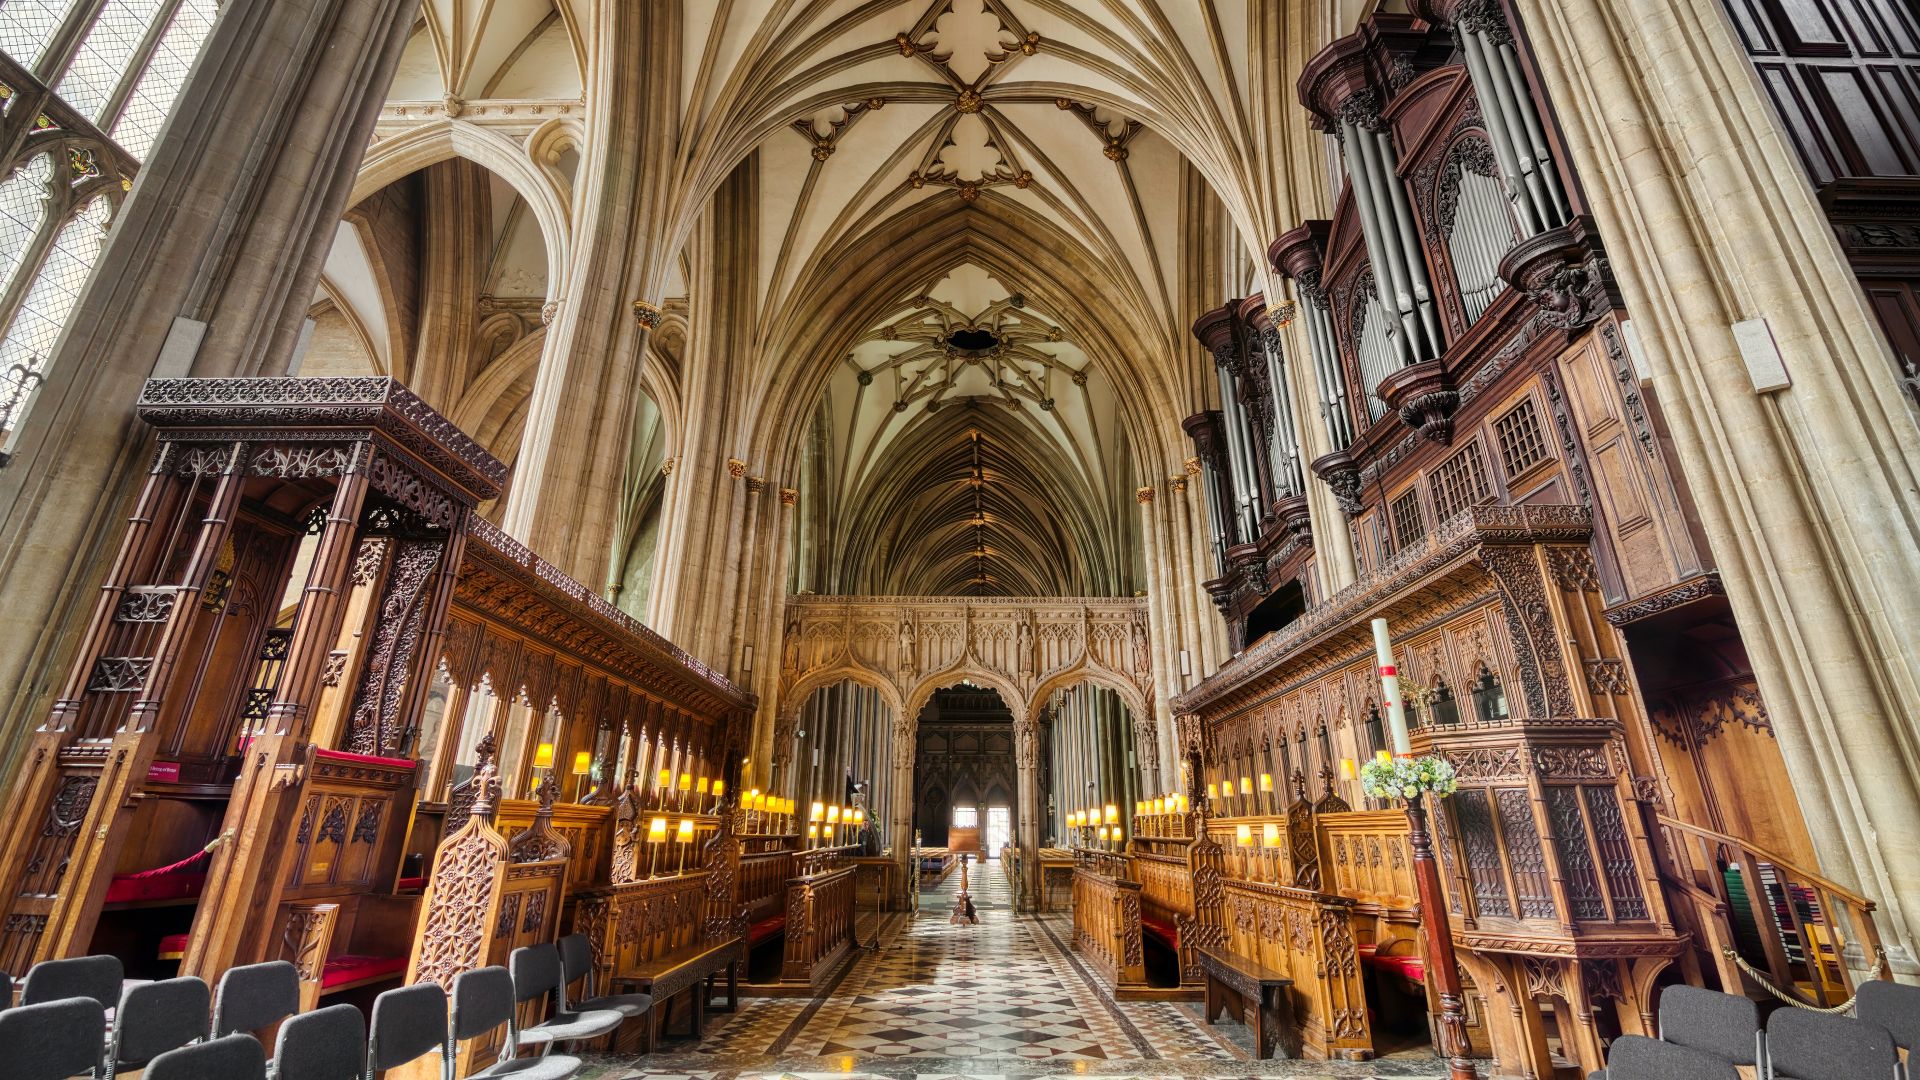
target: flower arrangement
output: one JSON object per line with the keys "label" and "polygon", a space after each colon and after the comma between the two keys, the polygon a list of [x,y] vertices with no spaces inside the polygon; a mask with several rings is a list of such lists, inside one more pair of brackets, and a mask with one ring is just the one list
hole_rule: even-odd
{"label": "flower arrangement", "polygon": [[1428,793],[1444,796],[1452,794],[1457,788],[1455,769],[1445,758],[1434,756],[1415,758],[1394,758],[1384,755],[1362,765],[1360,777],[1363,790],[1371,797],[1386,799],[1396,798],[1407,799]]}

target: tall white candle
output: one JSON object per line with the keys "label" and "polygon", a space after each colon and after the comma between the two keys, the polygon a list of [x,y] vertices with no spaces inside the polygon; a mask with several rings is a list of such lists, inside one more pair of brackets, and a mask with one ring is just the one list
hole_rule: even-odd
{"label": "tall white candle", "polygon": [[1412,754],[1404,704],[1400,693],[1399,681],[1388,634],[1388,624],[1385,618],[1375,618],[1371,623],[1375,643],[1378,672],[1381,680],[1393,750],[1397,756]]}

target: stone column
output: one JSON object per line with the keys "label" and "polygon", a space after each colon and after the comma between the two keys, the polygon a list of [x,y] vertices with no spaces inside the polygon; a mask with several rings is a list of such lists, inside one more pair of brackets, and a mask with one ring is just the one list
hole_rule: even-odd
{"label": "stone column", "polygon": [[[372,127],[419,6],[419,0],[228,0],[107,239],[98,263],[48,364],[47,378],[21,429],[9,467],[0,471],[0,600],[22,631],[0,643],[0,722],[8,732],[25,732],[69,657],[113,541],[116,507],[132,497],[147,435],[134,423],[133,402],[159,360],[172,372],[206,376],[279,374],[287,368]],[[0,774],[10,774],[22,740],[13,738],[4,746]]]}
{"label": "stone column", "polygon": [[[1529,40],[1630,312],[1645,373],[1653,382],[1773,722],[1823,872],[1877,900],[1896,965],[1910,965],[1920,916],[1920,744],[1911,709],[1920,691],[1920,607],[1912,602],[1913,582],[1920,581],[1920,531],[1910,511],[1920,480],[1920,438],[1880,332],[1795,160],[1784,129],[1758,90],[1750,64],[1718,5],[1636,0],[1520,0]],[[1730,324],[1764,316],[1793,384],[1770,395],[1755,392]]]}
{"label": "stone column", "polygon": [[[524,434],[502,520],[503,528],[579,581],[605,582],[626,478],[647,338],[662,317],[657,301],[677,252],[665,234],[679,123],[681,4],[609,3],[597,5],[598,17],[590,35],[602,60],[587,67],[586,91],[588,126],[576,196],[578,241],[566,279],[575,286],[555,314],[530,401]],[[667,485],[666,499],[682,486],[675,477]]]}

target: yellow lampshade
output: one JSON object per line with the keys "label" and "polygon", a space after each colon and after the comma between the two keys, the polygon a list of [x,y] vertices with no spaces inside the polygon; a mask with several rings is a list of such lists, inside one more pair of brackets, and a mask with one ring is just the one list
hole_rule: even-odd
{"label": "yellow lampshade", "polygon": [[1266,848],[1279,848],[1281,839],[1278,824],[1270,822],[1263,825],[1263,843]]}
{"label": "yellow lampshade", "polygon": [[1153,800],[1153,814],[1158,815],[1163,815],[1166,811],[1166,800],[1163,798],[1157,798]]}
{"label": "yellow lampshade", "polygon": [[748,793],[747,799],[751,800],[755,800],[761,793],[759,788],[751,788]]}
{"label": "yellow lampshade", "polygon": [[1356,775],[1356,768],[1354,760],[1350,758],[1343,758],[1341,761],[1340,773],[1343,780],[1353,780]]}
{"label": "yellow lampshade", "polygon": [[855,811],[855,823],[858,825],[864,825],[866,815],[864,809],[860,809]]}
{"label": "yellow lampshade", "polygon": [[572,769],[572,775],[589,775],[591,771],[591,755],[589,751],[581,750],[574,755]]}
{"label": "yellow lampshade", "polygon": [[1080,828],[1079,813],[1076,811],[1068,813],[1067,822],[1069,828]]}
{"label": "yellow lampshade", "polygon": [[1106,822],[1110,824],[1115,823],[1119,820],[1119,815],[1117,807],[1112,804],[1106,804],[1104,808]]}
{"label": "yellow lampshade", "polygon": [[533,763],[533,768],[551,769],[554,763],[555,749],[553,743],[543,742],[536,747]]}
{"label": "yellow lampshade", "polygon": [[1217,785],[1213,782],[1208,782],[1206,787],[1207,795],[1210,800],[1218,798]]}
{"label": "yellow lampshade", "polygon": [[679,821],[677,833],[677,842],[684,843],[688,842],[694,837],[695,824],[692,818],[684,818]]}
{"label": "yellow lampshade", "polygon": [[1185,814],[1188,810],[1189,803],[1186,796],[1182,794],[1174,796],[1175,805],[1174,809],[1176,813]]}
{"label": "yellow lampshade", "polygon": [[703,776],[698,778],[696,785],[696,791],[703,796],[709,793],[709,787],[710,783],[709,778]]}
{"label": "yellow lampshade", "polygon": [[689,773],[681,773],[679,779],[679,789],[684,792],[692,789],[693,781],[693,776]]}
{"label": "yellow lampshade", "polygon": [[672,783],[672,773],[670,769],[662,768],[658,774],[658,787],[663,789],[671,787]]}
{"label": "yellow lampshade", "polygon": [[1097,837],[1100,842],[1104,843],[1108,839],[1109,833],[1109,829],[1103,825],[1097,829]]}
{"label": "yellow lampshade", "polygon": [[1148,812],[1148,804],[1142,800],[1136,800],[1135,816],[1145,816]]}
{"label": "yellow lampshade", "polygon": [[1390,763],[1392,760],[1392,754],[1387,750],[1378,750],[1375,756],[1377,760],[1383,763]]}
{"label": "yellow lampshade", "polygon": [[716,800],[723,796],[725,788],[724,781],[717,779],[712,782],[711,793]]}
{"label": "yellow lampshade", "polygon": [[1236,827],[1236,845],[1243,847],[1251,847],[1253,843],[1251,826],[1247,824],[1241,824]]}
{"label": "yellow lampshade", "polygon": [[1259,790],[1263,793],[1271,793],[1273,790],[1273,784],[1272,775],[1263,773],[1258,776]]}
{"label": "yellow lampshade", "polygon": [[1250,778],[1244,776],[1240,778],[1240,794],[1244,796],[1252,794],[1252,782]]}
{"label": "yellow lampshade", "polygon": [[817,822],[823,820],[825,811],[824,803],[816,801],[811,805],[810,821]]}
{"label": "yellow lampshade", "polygon": [[841,808],[837,805],[828,805],[826,813],[826,822],[831,825],[838,824],[840,818]]}
{"label": "yellow lampshade", "polygon": [[1124,834],[1122,828],[1117,825],[1112,827],[1111,832],[1111,838],[1114,843],[1119,844],[1124,838]]}
{"label": "yellow lampshade", "polygon": [[807,829],[807,836],[810,841],[818,838],[819,832],[819,826],[810,823]]}
{"label": "yellow lampshade", "polygon": [[659,842],[665,839],[667,831],[667,819],[663,817],[655,817],[650,820],[648,828],[648,839],[652,842]]}

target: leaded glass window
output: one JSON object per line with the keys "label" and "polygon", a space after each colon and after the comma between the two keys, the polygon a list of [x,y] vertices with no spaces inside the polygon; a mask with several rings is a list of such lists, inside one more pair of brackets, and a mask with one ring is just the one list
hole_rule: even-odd
{"label": "leaded glass window", "polygon": [[150,151],[214,25],[220,0],[0,0],[0,51],[32,71],[28,85],[5,87],[0,98],[26,97],[45,112],[34,126],[54,132],[55,147],[24,162],[0,160],[0,323],[0,437],[16,428],[103,246],[106,233],[135,163]]}
{"label": "leaded glass window", "polygon": [[68,15],[74,0],[0,0],[0,50],[28,69],[32,69],[39,63],[44,50]]}
{"label": "leaded glass window", "polygon": [[213,0],[184,0],[167,26],[111,131],[114,140],[137,159],[145,157],[182,86],[199,48],[211,31],[216,10]]}
{"label": "leaded glass window", "polygon": [[49,184],[53,169],[51,157],[40,153],[0,184],[0,299],[7,295],[33,239],[45,218],[49,196]]}
{"label": "leaded glass window", "polygon": [[161,0],[109,0],[85,37],[73,60],[56,85],[56,93],[89,119],[105,127],[111,119],[105,114],[120,81],[131,65],[162,10]]}
{"label": "leaded glass window", "polygon": [[45,363],[99,254],[112,208],[105,196],[95,198],[61,229],[0,345],[0,429],[11,430],[21,405],[42,380]]}

